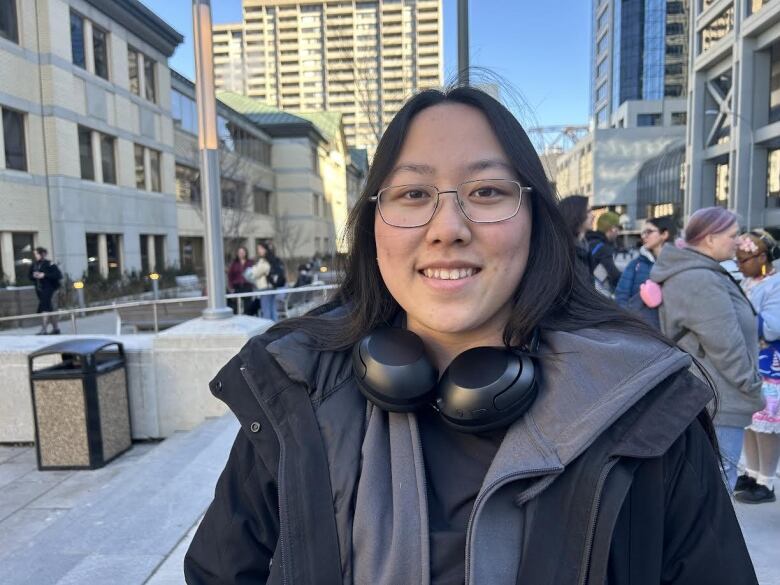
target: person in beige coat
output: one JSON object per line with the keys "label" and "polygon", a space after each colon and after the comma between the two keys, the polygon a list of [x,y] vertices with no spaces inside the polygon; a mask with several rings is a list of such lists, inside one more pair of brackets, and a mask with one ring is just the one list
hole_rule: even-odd
{"label": "person in beige coat", "polygon": [[[252,268],[252,275],[254,280],[255,288],[261,291],[269,288],[268,278],[271,268],[270,264],[266,257],[267,253],[266,249],[262,244],[258,244],[257,249],[257,256],[254,264]],[[254,307],[254,314],[258,314],[258,309],[264,318],[270,318],[270,311],[268,307],[269,302],[274,301],[271,296],[264,295],[255,300]]]}
{"label": "person in beige coat", "polygon": [[722,207],[700,209],[692,215],[685,229],[685,247],[665,246],[652,269],[650,279],[662,285],[663,302],[659,308],[661,329],[669,338],[678,339],[679,346],[701,362],[713,381],[717,392],[718,408],[714,420],[729,485],[734,488],[745,427],[750,423],[752,414],[761,408],[761,381],[758,374],[758,339],[756,314],[751,304],[738,284],[720,263],[734,257],[739,234],[739,227],[736,215]]}

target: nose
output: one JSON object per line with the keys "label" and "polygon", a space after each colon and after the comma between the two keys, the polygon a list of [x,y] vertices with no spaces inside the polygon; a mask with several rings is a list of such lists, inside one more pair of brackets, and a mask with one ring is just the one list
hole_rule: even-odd
{"label": "nose", "polygon": [[449,191],[440,192],[438,207],[428,225],[426,233],[426,241],[431,244],[438,243],[448,244],[459,243],[468,243],[471,239],[471,223],[464,214],[457,201],[457,193]]}

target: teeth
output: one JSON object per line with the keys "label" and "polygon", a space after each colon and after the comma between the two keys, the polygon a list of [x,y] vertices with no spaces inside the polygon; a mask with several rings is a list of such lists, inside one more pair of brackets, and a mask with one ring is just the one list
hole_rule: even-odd
{"label": "teeth", "polygon": [[475,273],[475,269],[471,268],[453,269],[436,269],[428,268],[423,271],[425,276],[432,279],[449,280],[456,280],[470,277]]}

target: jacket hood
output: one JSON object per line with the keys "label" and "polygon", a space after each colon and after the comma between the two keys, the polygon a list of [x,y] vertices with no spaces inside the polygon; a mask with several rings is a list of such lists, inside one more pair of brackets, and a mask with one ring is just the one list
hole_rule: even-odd
{"label": "jacket hood", "polygon": [[[572,332],[542,331],[539,355],[541,370],[538,396],[528,413],[510,426],[504,442],[486,478],[486,482],[505,473],[524,473],[535,469],[551,472],[561,468],[581,453],[607,428],[659,383],[676,372],[690,367],[691,361],[687,354],[654,338],[599,328],[592,328]],[[297,331],[269,343],[266,348],[291,379],[305,384],[321,396],[326,396],[353,376],[349,352],[316,352],[307,347],[305,333]]]}
{"label": "jacket hood", "polygon": [[663,283],[671,277],[687,270],[694,269],[704,269],[716,271],[728,275],[728,272],[715,260],[705,255],[688,248],[680,249],[675,246],[667,243],[663,248],[651,272],[650,279],[658,283]]}

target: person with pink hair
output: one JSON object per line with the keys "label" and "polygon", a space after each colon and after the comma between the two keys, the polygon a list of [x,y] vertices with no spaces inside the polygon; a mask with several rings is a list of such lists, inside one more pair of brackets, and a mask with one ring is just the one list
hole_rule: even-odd
{"label": "person with pink hair", "polygon": [[758,375],[758,335],[755,311],[740,286],[720,263],[734,258],[740,233],[737,217],[733,212],[721,207],[702,208],[691,215],[684,231],[684,247],[665,246],[651,272],[650,279],[662,286],[663,302],[659,308],[661,330],[667,337],[678,340],[678,345],[700,361],[714,382],[717,398],[717,408],[714,421],[729,487],[734,489],[745,428],[751,421],[751,415],[762,407],[761,381]]}

